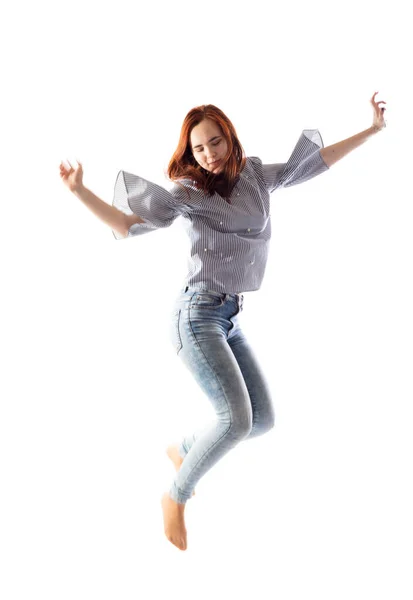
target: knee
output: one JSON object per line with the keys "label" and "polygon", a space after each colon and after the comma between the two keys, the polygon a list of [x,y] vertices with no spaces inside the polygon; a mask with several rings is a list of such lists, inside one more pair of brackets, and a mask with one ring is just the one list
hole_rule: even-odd
{"label": "knee", "polygon": [[261,424],[258,428],[258,435],[262,435],[266,433],[267,433],[273,429],[275,425],[275,421],[273,420],[272,420]]}
{"label": "knee", "polygon": [[250,435],[252,428],[252,420],[241,420],[243,421],[232,422],[230,429],[230,435],[236,440],[240,441],[246,438]]}
{"label": "knee", "polygon": [[270,406],[269,410],[268,410],[264,420],[263,427],[266,431],[269,431],[275,427],[275,414],[274,409],[272,404],[270,404]]}
{"label": "knee", "polygon": [[235,439],[239,440],[258,435],[262,435],[273,429],[275,426],[275,416],[273,412],[267,414],[266,418],[254,423],[252,417],[249,419],[240,419],[231,423],[229,434]]}
{"label": "knee", "polygon": [[275,418],[272,416],[264,420],[254,423],[250,436],[253,437],[263,435],[272,430],[275,426]]}

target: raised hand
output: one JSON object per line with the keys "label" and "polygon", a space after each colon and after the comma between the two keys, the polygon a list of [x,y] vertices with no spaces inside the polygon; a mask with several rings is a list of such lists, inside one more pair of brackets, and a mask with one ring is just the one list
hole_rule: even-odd
{"label": "raised hand", "polygon": [[379,104],[386,104],[386,101],[381,101],[375,102],[375,97],[378,92],[375,92],[372,97],[371,100],[374,110],[373,127],[378,131],[386,127],[386,123],[384,119],[384,111],[387,109],[384,107],[380,107]]}
{"label": "raised hand", "polygon": [[60,164],[60,175],[62,180],[67,186],[72,193],[81,189],[83,185],[83,168],[81,163],[77,159],[78,166],[74,168],[66,158],[67,163],[71,166],[68,169],[63,162],[63,160]]}

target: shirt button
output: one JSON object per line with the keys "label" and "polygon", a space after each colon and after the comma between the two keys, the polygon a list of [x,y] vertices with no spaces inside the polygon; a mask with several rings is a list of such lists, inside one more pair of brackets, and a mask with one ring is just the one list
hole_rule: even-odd
{"label": "shirt button", "polygon": [[223,223],[224,222],[220,222],[221,226]]}
{"label": "shirt button", "polygon": [[238,196],[241,194],[237,193],[237,197]]}
{"label": "shirt button", "polygon": [[205,248],[204,251],[207,251],[207,248]]}
{"label": "shirt button", "polygon": [[252,230],[249,228],[246,230],[249,232]]}

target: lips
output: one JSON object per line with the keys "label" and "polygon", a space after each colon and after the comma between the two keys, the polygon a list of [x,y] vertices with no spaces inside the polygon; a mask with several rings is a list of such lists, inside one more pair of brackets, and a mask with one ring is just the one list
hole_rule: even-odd
{"label": "lips", "polygon": [[217,166],[220,162],[220,160],[218,160],[212,163],[209,163],[209,166]]}

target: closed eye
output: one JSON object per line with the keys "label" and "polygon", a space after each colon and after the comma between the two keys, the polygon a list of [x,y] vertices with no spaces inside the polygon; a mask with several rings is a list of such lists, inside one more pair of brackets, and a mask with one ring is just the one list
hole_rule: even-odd
{"label": "closed eye", "polygon": [[[213,146],[216,146],[220,144],[222,140],[219,141],[213,144]],[[196,150],[199,152],[203,150],[203,148],[198,149],[200,150]]]}

